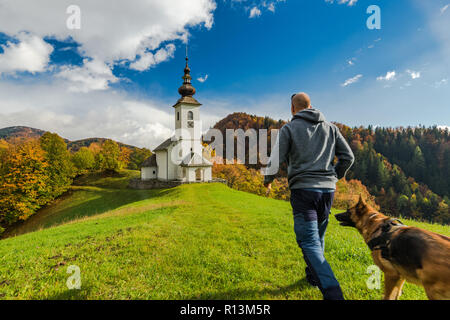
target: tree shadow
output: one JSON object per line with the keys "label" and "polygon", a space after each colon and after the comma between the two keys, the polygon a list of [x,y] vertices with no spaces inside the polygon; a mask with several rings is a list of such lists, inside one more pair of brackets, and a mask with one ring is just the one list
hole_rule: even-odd
{"label": "tree shadow", "polygon": [[294,283],[286,286],[271,289],[269,288],[260,290],[256,289],[239,289],[231,290],[223,292],[206,292],[198,295],[182,298],[188,300],[226,300],[249,299],[267,299],[264,297],[268,296],[276,298],[283,296],[287,298],[289,293],[295,291],[301,291],[307,288],[312,288],[311,286],[305,278],[304,278]]}
{"label": "tree shadow", "polygon": [[[70,290],[66,288],[67,289],[63,291],[50,296],[44,299],[45,300],[85,300],[89,299],[90,294],[92,290],[92,287],[83,285],[80,289],[74,289]],[[35,297],[31,299],[38,299],[42,300],[42,297]]]}
{"label": "tree shadow", "polygon": [[[41,209],[27,220],[19,223],[10,228],[2,235],[1,239],[12,237],[43,229],[49,228],[75,220],[102,214],[106,212],[115,210],[119,208],[135,202],[167,196],[169,196],[177,191],[173,189],[140,190],[122,189],[108,189],[84,188],[82,189],[72,190],[65,194],[47,207]],[[79,204],[73,205],[77,200],[78,195],[81,199]],[[83,201],[83,198],[89,198],[92,200]]]}

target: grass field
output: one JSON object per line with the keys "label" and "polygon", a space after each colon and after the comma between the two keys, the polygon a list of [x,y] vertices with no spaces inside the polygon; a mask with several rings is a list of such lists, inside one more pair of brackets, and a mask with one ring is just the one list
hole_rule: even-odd
{"label": "grass field", "polygon": [[[22,235],[0,240],[0,299],[321,299],[320,291],[309,286],[304,278],[304,263],[293,232],[293,222],[289,203],[260,197],[230,189],[221,184],[186,185],[168,190],[136,191],[125,188],[128,179],[137,173],[128,172],[117,178],[90,177],[82,180],[66,195],[9,234],[17,233]],[[383,290],[368,290],[365,283],[369,276],[365,270],[373,263],[360,235],[355,230],[340,227],[332,216],[327,236],[327,257],[341,284],[347,299],[380,299]],[[70,264],[81,268],[81,290],[69,290],[66,285]],[[422,288],[407,284],[401,299],[427,299]],[[406,221],[405,222],[450,236],[450,227]]]}

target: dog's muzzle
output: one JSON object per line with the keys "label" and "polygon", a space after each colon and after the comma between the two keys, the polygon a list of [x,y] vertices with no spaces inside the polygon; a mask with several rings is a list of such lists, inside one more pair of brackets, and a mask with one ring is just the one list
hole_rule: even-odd
{"label": "dog's muzzle", "polygon": [[352,221],[350,217],[350,213],[348,211],[343,213],[337,214],[336,213],[335,218],[339,221],[341,226],[344,226],[355,227],[355,225],[353,221]]}

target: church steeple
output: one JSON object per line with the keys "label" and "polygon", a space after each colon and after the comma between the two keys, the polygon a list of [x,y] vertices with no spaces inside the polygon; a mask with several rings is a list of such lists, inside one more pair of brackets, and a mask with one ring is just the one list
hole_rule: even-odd
{"label": "church steeple", "polygon": [[196,89],[192,86],[191,82],[192,78],[190,74],[190,69],[188,63],[189,59],[187,55],[186,58],[186,65],[184,71],[184,76],[182,77],[183,81],[183,85],[178,89],[179,94],[183,97],[191,97],[196,94]]}
{"label": "church steeple", "polygon": [[181,96],[181,97],[173,107],[176,107],[181,103],[188,105],[194,106],[198,106],[202,105],[193,97],[195,95],[196,91],[191,82],[192,82],[192,78],[190,74],[191,70],[189,66],[189,61],[187,44],[186,46],[186,64],[184,70],[183,82],[182,86],[178,89],[178,91]]}

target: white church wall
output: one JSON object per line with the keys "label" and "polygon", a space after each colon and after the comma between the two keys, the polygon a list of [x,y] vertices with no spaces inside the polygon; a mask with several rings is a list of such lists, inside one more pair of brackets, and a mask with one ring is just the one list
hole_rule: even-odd
{"label": "white church wall", "polygon": [[190,182],[195,182],[196,180],[196,175],[195,168],[189,168],[191,167],[187,168],[187,181]]}
{"label": "white church wall", "polygon": [[168,180],[167,173],[167,155],[166,151],[157,151],[156,154],[157,161],[158,167],[157,174],[157,178],[161,180]]}
{"label": "white church wall", "polygon": [[155,167],[145,167],[141,169],[141,178],[144,182],[145,181],[158,178],[157,177],[157,168]]}
{"label": "white church wall", "polygon": [[204,174],[204,181],[207,182],[212,180],[212,169],[211,167],[207,167],[206,169],[205,167]]}
{"label": "white church wall", "polygon": [[[169,156],[167,164],[168,166],[168,179],[171,180],[176,180],[178,177],[178,165],[176,162],[172,161],[172,150],[175,148],[171,146],[172,147],[169,147],[167,151]],[[175,149],[175,153],[177,150],[178,149]],[[178,155],[173,155],[176,156]]]}

